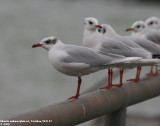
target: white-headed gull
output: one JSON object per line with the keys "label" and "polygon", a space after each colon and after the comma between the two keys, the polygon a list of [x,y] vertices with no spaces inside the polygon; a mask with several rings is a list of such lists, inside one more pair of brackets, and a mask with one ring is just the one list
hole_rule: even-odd
{"label": "white-headed gull", "polygon": [[[98,20],[94,18],[90,17],[89,18],[85,18],[84,23],[84,32],[83,41],[83,45],[88,47],[103,51],[104,52],[116,54],[125,56],[126,57],[141,57],[147,59],[151,59],[152,57],[151,53],[145,50],[141,51],[143,52],[137,51],[133,48],[128,46],[122,42],[117,40],[112,39],[104,36],[100,34],[96,28],[102,28],[98,24]],[[129,81],[139,82],[140,78],[141,67],[137,67],[137,71],[138,75],[137,75],[136,79],[130,79]],[[121,83],[120,81],[120,85],[122,85]],[[120,74],[122,74],[121,71]],[[98,25],[98,27],[96,26]]]}
{"label": "white-headed gull", "polygon": [[[114,29],[108,24],[102,24],[101,26],[103,27],[98,29],[101,34],[110,38],[122,41],[124,43],[129,46],[133,48],[138,52],[144,52],[144,54],[146,50],[150,52],[154,55],[155,54],[160,54],[160,45],[158,45],[148,40],[139,38],[137,37],[122,36],[116,33]],[[156,66],[156,71],[157,72],[153,73],[153,67],[151,67],[151,71],[150,69],[149,75],[154,75],[158,74],[158,69]]]}
{"label": "white-headed gull", "polygon": [[102,24],[102,26],[101,24],[102,28],[99,28],[98,31],[104,36],[108,37],[112,39],[117,40],[122,42],[128,46],[133,48],[135,51],[140,52],[144,54],[144,53],[148,53],[148,51],[147,50],[143,48],[132,40],[128,38],[127,38],[124,36],[122,36],[116,33],[114,29],[108,24]]}
{"label": "white-headed gull", "polygon": [[144,21],[137,21],[134,23],[133,24],[130,28],[126,29],[126,31],[132,31],[132,36],[141,37],[139,38],[147,39],[155,43],[160,44],[160,30],[158,30],[152,29],[147,26]]}
{"label": "white-headed gull", "polygon": [[[144,21],[135,21],[137,22],[133,23],[132,27],[129,28],[125,31],[133,31],[131,36],[133,37],[129,39],[133,39],[134,41],[145,49],[155,54],[160,54],[160,46],[156,44],[160,44],[159,41],[160,43],[160,31],[152,29],[151,29],[148,27],[147,26]],[[150,70],[149,74],[157,75],[158,73],[158,67],[156,67],[156,71],[157,72],[153,73],[153,67],[151,67],[151,72]],[[147,41],[146,39],[150,40],[151,41]],[[155,43],[152,43],[153,42]]]}
{"label": "white-headed gull", "polygon": [[[89,74],[100,70],[105,69],[111,66],[112,67],[121,67],[126,66],[129,68],[131,68],[135,66],[139,62],[143,64],[144,63],[138,60],[142,59],[138,57],[127,57],[127,58],[123,56],[113,54],[100,52],[100,51],[92,49],[87,47],[79,46],[64,44],[58,39],[57,38],[52,36],[53,37],[49,37],[42,39],[40,43],[35,44],[32,46],[33,48],[38,47],[42,47],[47,50],[48,50],[48,55],[51,62],[54,67],[59,71],[64,74],[72,76],[77,76],[78,78],[78,84],[77,91],[76,95],[68,99],[70,99],[79,97],[79,93],[81,84],[81,76]],[[112,76],[112,71],[109,70],[109,77],[108,82],[111,83],[110,77]],[[132,62],[133,62],[133,64],[129,64]],[[150,62],[151,64],[154,62]]]}
{"label": "white-headed gull", "polygon": [[158,17],[152,16],[154,17],[149,17],[145,22],[148,27],[153,29],[160,30],[160,19]]}

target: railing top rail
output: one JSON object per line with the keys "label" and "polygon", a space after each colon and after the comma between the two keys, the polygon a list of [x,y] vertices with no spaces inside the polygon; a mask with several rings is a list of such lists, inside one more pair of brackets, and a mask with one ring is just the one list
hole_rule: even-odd
{"label": "railing top rail", "polygon": [[[107,90],[99,90],[83,95],[76,100],[69,100],[51,105],[45,108],[40,109],[36,111],[28,113],[18,116],[11,118],[11,120],[51,120],[51,122],[45,123],[31,123],[28,125],[33,126],[37,125],[40,126],[50,126],[48,125],[57,126],[70,126],[74,125],[93,119],[107,114],[118,110],[125,107],[130,106],[137,103],[142,102],[149,99],[157,96],[160,95],[160,77],[159,75],[155,77],[149,77],[144,79],[138,83],[131,83],[127,84],[120,88],[114,88]],[[23,123],[12,123],[12,125],[19,126],[23,126],[27,124]]]}

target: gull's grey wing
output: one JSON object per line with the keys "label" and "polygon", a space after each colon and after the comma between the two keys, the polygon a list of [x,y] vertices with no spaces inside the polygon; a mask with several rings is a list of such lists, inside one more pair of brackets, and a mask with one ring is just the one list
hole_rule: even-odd
{"label": "gull's grey wing", "polygon": [[155,43],[160,44],[160,31],[158,30],[151,30],[146,33],[146,38],[151,41]]}
{"label": "gull's grey wing", "polygon": [[70,45],[65,45],[63,49],[63,50],[67,52],[68,56],[69,57],[64,58],[63,61],[63,62],[70,63],[74,63],[72,62],[79,63],[84,63],[89,65],[93,67],[102,66],[103,64],[107,64],[111,62],[111,61],[115,59],[113,56],[113,58],[110,56],[105,55],[98,53],[99,52],[90,48],[78,46]]}
{"label": "gull's grey wing", "polygon": [[138,45],[138,44],[133,41],[129,39],[124,37],[124,36],[117,35],[113,38],[117,39],[125,44],[130,47],[135,48],[142,48],[142,47]]}
{"label": "gull's grey wing", "polygon": [[125,56],[126,57],[137,57],[150,58],[152,57],[150,53],[147,51],[144,52],[146,53],[142,52],[138,52],[138,51],[134,49],[119,41],[114,40],[110,39],[104,39],[104,41],[103,41],[101,46],[99,50],[103,51],[104,52],[116,54]]}
{"label": "gull's grey wing", "polygon": [[[138,60],[142,58],[138,57],[126,57],[119,55],[109,53],[105,53],[100,51],[97,51],[93,49],[85,47],[69,45],[66,45],[64,48],[68,55],[69,56],[65,58],[64,57],[63,62],[68,63],[83,63],[87,64],[92,67],[121,67],[121,66],[125,67],[126,64],[130,66],[129,64]],[[133,68],[135,65],[132,67]]]}
{"label": "gull's grey wing", "polygon": [[116,36],[118,40],[119,40],[128,46],[134,49],[134,51],[141,53],[143,56],[148,57],[150,55],[150,51],[149,53],[148,50],[145,49],[138,44],[133,41],[133,40],[128,38],[124,36],[116,35],[118,36]]}
{"label": "gull's grey wing", "polygon": [[111,53],[107,53],[100,50],[97,50],[99,53],[104,55],[111,56],[111,57],[119,59],[120,58],[125,58],[125,56],[120,55]]}
{"label": "gull's grey wing", "polygon": [[160,54],[160,45],[156,44],[151,41],[144,39],[136,37],[130,37],[129,35],[130,40],[131,39],[138,44],[143,48],[147,50],[152,53],[156,54]]}

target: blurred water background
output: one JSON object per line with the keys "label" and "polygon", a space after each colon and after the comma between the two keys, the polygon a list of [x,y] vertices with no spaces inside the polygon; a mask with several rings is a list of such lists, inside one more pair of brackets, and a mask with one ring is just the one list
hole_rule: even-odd
{"label": "blurred water background", "polygon": [[[118,1],[105,0],[107,1],[99,0],[35,0],[1,0],[0,3],[0,119],[7,118],[19,114],[31,111],[51,104],[62,101],[75,94],[77,86],[77,78],[61,74],[52,67],[48,59],[47,51],[41,48],[32,49],[31,46],[35,43],[39,42],[42,38],[54,35],[67,44],[82,45],[83,29],[83,22],[85,17],[96,17],[99,21],[100,24],[105,23],[111,24],[117,32],[122,35],[130,35],[130,33],[126,33],[125,29],[129,27],[135,20],[144,20],[151,16],[156,16],[160,17],[160,9],[159,3],[146,3],[135,1]],[[131,114],[146,116],[156,116],[160,115],[160,98],[159,97],[128,108],[128,113]],[[83,91],[108,74],[106,70],[82,77],[83,82],[82,84],[81,91]],[[124,75],[125,79],[135,77],[135,69],[130,71]],[[143,75],[150,70],[147,68],[143,68]],[[90,122],[82,124],[78,126],[88,126]],[[118,77],[114,82],[118,81]]]}

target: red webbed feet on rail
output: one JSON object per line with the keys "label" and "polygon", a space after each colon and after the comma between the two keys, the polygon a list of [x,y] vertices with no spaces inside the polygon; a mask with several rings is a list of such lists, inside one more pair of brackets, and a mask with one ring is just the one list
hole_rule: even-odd
{"label": "red webbed feet on rail", "polygon": [[76,99],[81,95],[77,95],[73,96],[69,98],[68,97],[68,101],[70,99]]}
{"label": "red webbed feet on rail", "polygon": [[68,101],[70,99],[76,99],[81,95],[79,95],[81,83],[82,81],[80,76],[78,76],[78,84],[77,91],[76,95],[69,98],[68,97]]}
{"label": "red webbed feet on rail", "polygon": [[140,82],[139,81],[140,79],[141,67],[140,65],[138,68],[137,66],[137,71],[136,78],[134,79],[130,79],[126,81]]}

